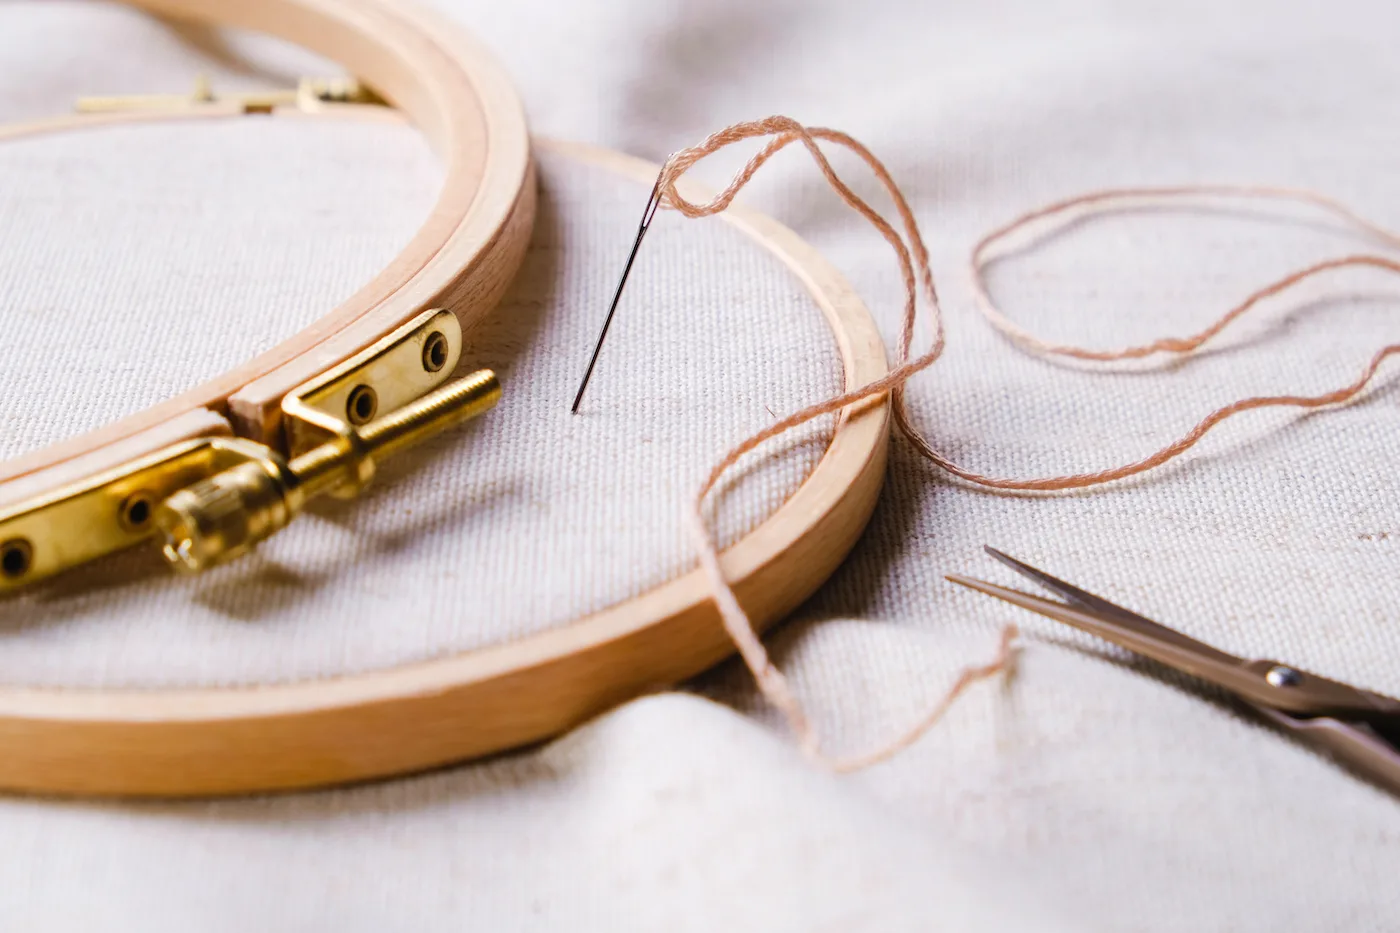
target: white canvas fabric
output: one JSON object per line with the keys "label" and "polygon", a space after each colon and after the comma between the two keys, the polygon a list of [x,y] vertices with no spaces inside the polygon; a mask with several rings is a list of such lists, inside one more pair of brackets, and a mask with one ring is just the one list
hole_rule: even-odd
{"label": "white canvas fabric", "polygon": [[[1016,677],[975,688],[930,735],[887,764],[844,778],[814,770],[734,661],[673,693],[634,702],[543,748],[375,786],[267,799],[151,805],[0,799],[0,923],[7,929],[956,929],[1393,929],[1400,921],[1400,805],[1182,677],[944,582],[948,570],[1008,579],[978,548],[988,542],[1236,653],[1277,658],[1388,693],[1400,693],[1396,391],[1391,377],[1350,408],[1321,414],[1257,413],[1232,420],[1175,465],[1106,489],[1053,497],[992,495],[946,480],[896,439],[885,491],[868,532],[838,574],[768,640],[833,752],[864,750],[915,720],[967,663],[985,661],[1006,621],[1026,632]],[[522,92],[534,130],[658,158],[730,122],[777,112],[853,132],[887,162],[924,224],[947,307],[949,352],[909,390],[915,418],[955,459],[983,472],[1027,477],[1096,469],[1143,456],[1240,395],[1321,391],[1345,384],[1397,330],[1398,285],[1376,274],[1340,274],[1266,306],[1186,364],[1089,369],[1027,358],[974,315],[964,268],[969,247],[986,230],[1039,203],[1103,186],[1243,180],[1318,187],[1400,227],[1395,36],[1400,15],[1390,4],[1028,3],[983,4],[441,3],[496,50]],[[0,677],[26,684],[241,684],[361,670],[515,637],[602,607],[691,565],[680,509],[713,460],[742,435],[839,387],[838,356],[820,315],[775,262],[720,222],[659,218],[580,420],[564,411],[647,192],[596,170],[545,157],[542,216],[529,259],[499,318],[468,350],[506,377],[503,407],[475,426],[391,464],[366,501],[318,510],[247,565],[173,584],[135,555],[96,570],[89,588],[0,604]],[[247,121],[74,134],[0,146],[0,363],[9,377],[0,451],[9,456],[146,406],[276,342],[355,289],[404,244],[430,204],[438,174],[426,147],[405,128]],[[1073,225],[1067,237],[1010,255],[990,275],[1008,315],[1043,336],[1103,348],[1191,330],[1290,267],[1370,246],[1306,212],[1253,206],[1244,210],[1161,210]],[[61,112],[78,93],[179,90],[203,70],[221,87],[274,86],[322,65],[269,42],[173,30],[116,6],[48,1],[0,4],[0,120]],[[745,196],[821,248],[860,290],[891,339],[902,303],[893,257],[794,152],[780,157]],[[820,450],[820,431],[744,483],[722,517],[730,538],[761,519],[808,473]]]}
{"label": "white canvas fabric", "polygon": [[[248,559],[197,577],[171,579],[157,554],[137,550],[103,562],[62,586],[42,588],[2,604],[9,642],[0,669],[9,682],[46,685],[137,686],[270,682],[338,675],[475,648],[548,629],[641,593],[689,569],[694,557],[680,517],[723,441],[736,442],[775,417],[840,391],[842,367],[834,338],[820,311],[774,257],[727,224],[659,226],[612,337],[617,341],[580,416],[568,407],[628,243],[606,233],[632,226],[646,187],[592,165],[541,152],[542,204],[534,242],[517,286],[463,348],[463,368],[492,367],[506,386],[502,402],[488,417],[384,465],[369,493],[352,503],[324,502]],[[24,327],[10,351],[33,406],[19,414],[16,440],[61,438],[77,418],[89,427],[187,386],[263,349],[339,297],[325,271],[319,294],[278,290],[242,256],[205,273],[198,257],[152,251],[189,207],[210,211],[201,175],[239,169],[227,150],[266,141],[282,150],[224,191],[249,195],[222,221],[189,236],[185,250],[293,239],[310,265],[348,229],[376,228],[373,217],[403,218],[355,244],[337,263],[343,289],[370,275],[421,221],[425,201],[375,189],[349,205],[357,146],[409,155],[383,174],[412,170],[421,142],[406,127],[280,126],[265,134],[245,119],[209,128],[155,127],[47,138],[14,145],[15,173],[43,176],[12,191],[11,239],[43,230],[13,261],[13,304]],[[737,475],[721,509],[721,541],[732,541],[773,512],[806,477],[824,450],[828,424],[802,431]],[[106,203],[87,186],[55,196],[53,180],[153,138],[177,158],[154,161],[127,196],[169,206],[134,216],[131,203]],[[83,286],[101,274],[72,264],[110,261],[98,242],[71,244],[63,229],[76,209],[96,214],[84,229],[94,241],[119,229],[135,261],[115,303]],[[319,229],[281,231],[261,221],[314,168],[324,208],[310,208]],[[56,313],[98,321],[111,342],[92,346],[75,362],[66,350],[73,331],[51,332]],[[105,151],[50,156],[85,136],[114,138]],[[714,319],[695,307],[721,308],[732,338],[713,340]],[[195,293],[150,299],[169,278]],[[210,136],[222,150],[196,154],[185,139]],[[182,349],[212,341],[198,370]],[[693,284],[677,283],[669,272],[681,267],[703,276]],[[211,286],[220,296],[208,312],[196,292]],[[425,190],[436,173],[417,165]],[[84,399],[75,412],[62,408],[66,399]]]}

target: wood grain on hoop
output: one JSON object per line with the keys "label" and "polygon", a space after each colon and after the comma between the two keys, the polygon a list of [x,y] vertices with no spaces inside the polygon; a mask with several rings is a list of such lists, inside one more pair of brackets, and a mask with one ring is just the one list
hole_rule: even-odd
{"label": "wood grain on hoop", "polygon": [[[520,641],[335,679],[235,688],[155,690],[61,690],[42,688],[0,688],[0,787],[14,790],[85,795],[192,796],[303,788],[412,772],[549,738],[632,696],[686,679],[733,652],[698,569],[607,610]],[[753,621],[763,627],[791,611],[833,572],[860,535],[874,507],[883,479],[889,435],[889,407],[882,399],[842,413],[828,449],[797,492],[761,525],[725,552],[723,563]],[[737,205],[721,216],[782,260],[809,290],[839,343],[846,386],[863,385],[887,372],[883,342],[864,304],[834,268],[790,230],[762,215]],[[575,144],[539,143],[553,151],[616,171],[639,182],[639,193],[654,180],[658,167],[622,155]]]}
{"label": "wood grain on hoop", "polygon": [[[533,222],[536,192],[523,109],[504,74],[485,50],[449,20],[395,0],[128,0],[155,13],[256,30],[302,45],[335,61],[379,91],[425,133],[445,166],[445,182],[426,224],[387,268],[339,307],[297,335],[239,367],[166,402],[89,433],[0,464],[0,481],[31,474],[84,455],[91,464],[106,445],[148,434],[149,430],[203,408],[229,416],[240,435],[274,441],[278,406],[284,393],[362,349],[429,306],[446,306],[459,315],[466,329],[491,311],[523,260]],[[126,121],[109,117],[72,120],[68,125],[97,126]],[[43,121],[33,131],[52,130],[55,121]]]}

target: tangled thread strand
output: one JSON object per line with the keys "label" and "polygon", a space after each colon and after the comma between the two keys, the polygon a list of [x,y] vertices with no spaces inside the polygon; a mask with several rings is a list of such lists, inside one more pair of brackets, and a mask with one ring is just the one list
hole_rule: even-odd
{"label": "tangled thread strand", "polygon": [[[1014,665],[1015,626],[1004,628],[996,655],[986,664],[965,668],[931,711],[899,735],[864,754],[839,758],[828,756],[786,677],[774,664],[725,575],[705,515],[706,502],[722,476],[744,456],[767,441],[822,416],[889,392],[897,428],[920,454],[946,472],[977,485],[1001,490],[1058,491],[1102,484],[1147,471],[1182,454],[1222,421],[1245,411],[1279,405],[1309,409],[1350,402],[1369,384],[1387,357],[1400,352],[1400,343],[1381,348],[1356,380],[1336,390],[1312,396],[1290,395],[1248,397],[1215,409],[1178,440],[1135,462],[1099,471],[1038,479],[1012,479],[987,476],[960,466],[936,450],[912,424],[903,396],[907,380],[937,361],[947,345],[943,318],[926,248],[916,218],[892,175],[874,154],[847,134],[827,128],[807,127],[785,116],[734,124],[673,155],[665,163],[658,184],[662,204],[692,219],[721,213],[770,158],[796,141],[804,146],[833,190],[880,233],[896,254],[906,293],[896,364],[884,377],[793,413],[762,429],[727,452],[709,473],[695,496],[689,519],[699,558],[724,626],[766,699],[783,713],[805,755],[838,771],[853,771],[890,758],[932,728],[970,685],[1009,671]],[[1400,274],[1400,262],[1378,255],[1355,254],[1311,265],[1258,289],[1196,334],[1106,351],[1044,341],[1005,318],[990,297],[984,274],[995,245],[1033,224],[1076,209],[1107,210],[1121,204],[1175,198],[1255,198],[1296,201],[1321,208],[1390,246],[1400,248],[1400,235],[1364,219],[1330,197],[1302,189],[1255,186],[1200,186],[1106,189],[1063,200],[1029,212],[990,232],[974,246],[969,261],[976,307],[999,332],[1028,352],[1102,362],[1142,358],[1161,353],[1190,354],[1261,302],[1321,273],[1345,267],[1372,267]],[[677,180],[698,162],[735,142],[772,136],[713,199],[697,205],[677,191]],[[846,185],[828,161],[818,139],[849,150],[867,166],[893,203],[904,234]],[[910,359],[921,292],[928,307],[933,333],[928,351]]]}

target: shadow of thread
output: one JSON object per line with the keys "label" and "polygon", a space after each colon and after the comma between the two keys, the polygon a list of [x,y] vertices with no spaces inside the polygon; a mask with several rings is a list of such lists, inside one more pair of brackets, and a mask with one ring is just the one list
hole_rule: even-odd
{"label": "shadow of thread", "polygon": [[897,429],[892,429],[888,464],[884,483],[872,516],[849,555],[834,574],[793,614],[788,625],[804,626],[830,618],[863,618],[878,613],[881,594],[905,555],[924,546],[913,532],[929,498],[939,492],[911,468],[910,460],[922,459],[899,437]]}

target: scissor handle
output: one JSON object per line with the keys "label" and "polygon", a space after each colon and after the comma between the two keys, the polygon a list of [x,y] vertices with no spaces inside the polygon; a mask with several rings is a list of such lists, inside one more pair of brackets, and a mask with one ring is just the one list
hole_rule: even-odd
{"label": "scissor handle", "polygon": [[1400,794],[1400,750],[1395,742],[1400,736],[1400,730],[1388,730],[1383,727],[1376,728],[1364,723],[1351,723],[1328,717],[1301,718],[1256,704],[1249,704],[1266,719],[1317,749],[1362,777],[1395,794]]}

